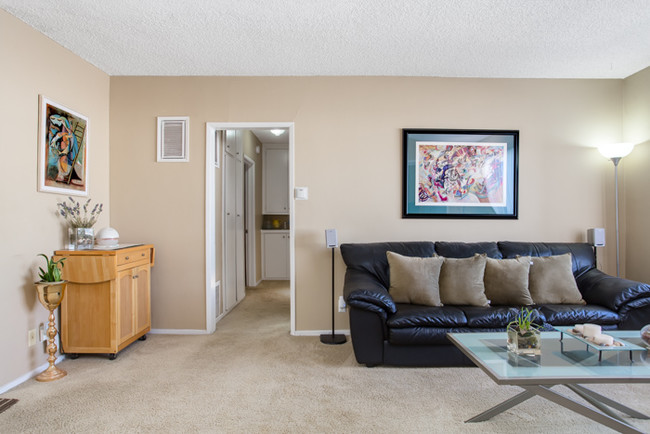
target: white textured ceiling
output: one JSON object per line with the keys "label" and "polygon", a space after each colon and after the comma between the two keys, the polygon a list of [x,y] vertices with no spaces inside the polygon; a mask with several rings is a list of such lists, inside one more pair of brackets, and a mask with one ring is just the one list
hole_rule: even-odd
{"label": "white textured ceiling", "polygon": [[474,77],[590,78],[624,78],[650,65],[650,0],[222,0],[0,0],[0,7],[111,75],[233,75],[237,76],[356,75]]}

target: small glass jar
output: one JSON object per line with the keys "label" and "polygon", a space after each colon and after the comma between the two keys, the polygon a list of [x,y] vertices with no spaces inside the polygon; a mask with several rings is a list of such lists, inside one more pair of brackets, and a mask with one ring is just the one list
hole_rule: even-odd
{"label": "small glass jar", "polygon": [[650,345],[650,323],[642,328],[640,332],[641,338],[647,345]]}
{"label": "small glass jar", "polygon": [[94,232],[93,228],[69,228],[69,238],[70,248],[77,250],[81,250],[92,249],[94,245]]}

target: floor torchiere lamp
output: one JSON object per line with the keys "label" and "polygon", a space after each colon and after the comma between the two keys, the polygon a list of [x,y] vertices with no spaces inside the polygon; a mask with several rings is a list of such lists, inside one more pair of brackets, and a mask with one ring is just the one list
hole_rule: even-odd
{"label": "floor torchiere lamp", "polygon": [[324,344],[335,345],[346,343],[346,337],[342,334],[335,334],[335,276],[334,272],[335,258],[335,249],[338,244],[336,229],[325,229],[326,241],[326,247],[331,248],[332,254],[332,330],[331,334],[320,334],[320,342]]}
{"label": "floor torchiere lamp", "polygon": [[633,150],[634,144],[628,143],[615,143],[617,144],[601,145],[598,149],[601,154],[612,161],[615,169],[614,173],[615,181],[615,222],[616,244],[616,276],[620,278],[620,256],[619,233],[619,211],[618,188],[618,165],[621,159],[629,154]]}

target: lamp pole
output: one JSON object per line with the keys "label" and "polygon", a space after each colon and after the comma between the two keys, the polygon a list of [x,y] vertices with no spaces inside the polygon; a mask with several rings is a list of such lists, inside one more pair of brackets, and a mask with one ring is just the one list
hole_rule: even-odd
{"label": "lamp pole", "polygon": [[620,256],[619,233],[619,210],[618,187],[618,165],[622,157],[612,157],[611,160],[613,162],[615,170],[615,221],[616,243],[616,276],[620,278]]}
{"label": "lamp pole", "polygon": [[601,154],[612,161],[615,169],[614,173],[615,179],[615,219],[616,241],[616,276],[620,278],[620,261],[619,220],[618,177],[618,165],[621,159],[631,153],[634,147],[634,143],[616,143],[614,144],[608,144],[599,146],[598,148]]}

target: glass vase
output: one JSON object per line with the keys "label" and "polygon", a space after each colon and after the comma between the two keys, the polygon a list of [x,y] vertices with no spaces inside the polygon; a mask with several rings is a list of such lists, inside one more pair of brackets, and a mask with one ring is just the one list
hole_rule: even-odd
{"label": "glass vase", "polygon": [[507,350],[518,355],[531,356],[537,356],[541,355],[541,333],[539,330],[533,329],[528,330],[522,333],[515,329],[509,328],[507,331]]}
{"label": "glass vase", "polygon": [[69,240],[70,248],[76,250],[83,250],[92,249],[94,245],[94,232],[93,228],[69,228],[68,232],[69,236]]}

